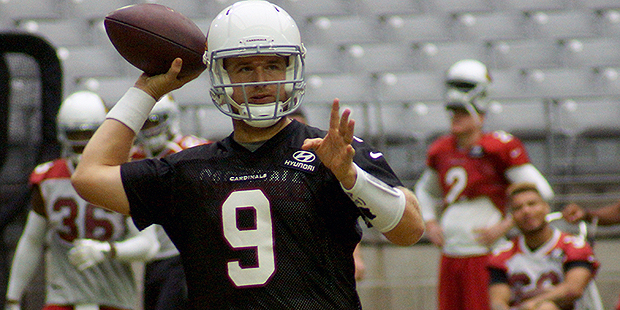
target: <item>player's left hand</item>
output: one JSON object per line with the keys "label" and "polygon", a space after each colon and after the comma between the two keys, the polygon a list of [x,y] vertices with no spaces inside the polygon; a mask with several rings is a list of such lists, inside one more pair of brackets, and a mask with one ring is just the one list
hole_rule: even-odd
{"label": "player's left hand", "polygon": [[330,123],[327,135],[323,138],[305,139],[302,149],[306,150],[313,149],[324,165],[331,170],[339,181],[347,188],[352,188],[355,183],[356,177],[356,170],[353,164],[353,158],[355,154],[355,150],[351,145],[353,138],[355,121],[349,118],[351,111],[345,108],[341,116],[339,110],[339,99],[334,99],[332,106],[330,117]]}
{"label": "player's left hand", "polygon": [[476,241],[481,244],[487,247],[491,247],[499,238],[503,236],[505,232],[504,232],[502,228],[497,225],[493,225],[493,226],[475,229],[473,231],[476,236]]}
{"label": "player's left hand", "polygon": [[105,242],[89,239],[78,239],[74,241],[74,247],[69,251],[69,255],[68,257],[70,262],[81,271],[93,266],[104,260],[111,250],[111,246],[109,242]]}

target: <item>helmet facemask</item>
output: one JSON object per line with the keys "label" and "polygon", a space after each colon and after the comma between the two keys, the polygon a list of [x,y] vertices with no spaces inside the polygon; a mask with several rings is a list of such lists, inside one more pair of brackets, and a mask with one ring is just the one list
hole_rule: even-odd
{"label": "helmet facemask", "polygon": [[[245,48],[230,50],[218,51],[211,53],[209,63],[214,64],[210,67],[211,85],[211,97],[220,111],[233,118],[243,120],[251,126],[262,128],[271,126],[278,122],[281,118],[293,112],[299,107],[305,91],[304,68],[304,51],[298,46],[260,46],[253,50],[249,51]],[[237,57],[250,56],[282,56],[287,58],[286,79],[277,81],[267,81],[243,83],[231,83],[228,73],[224,67],[224,61],[228,54],[233,54]],[[276,85],[277,89],[275,102],[263,104],[252,104],[248,98],[247,91],[248,87],[265,86]],[[236,102],[232,97],[235,88],[243,93],[244,102]],[[287,99],[280,100],[283,97]]]}
{"label": "helmet facemask", "polygon": [[168,94],[160,99],[153,108],[143,126],[137,135],[137,143],[142,145],[150,156],[155,155],[163,151],[169,141],[179,134],[179,117],[180,112],[174,100],[170,94]]}
{"label": "helmet facemask", "polygon": [[491,78],[485,65],[477,60],[467,59],[457,62],[448,69],[446,80],[446,87],[445,100],[447,109],[456,109],[460,108],[464,109],[481,123],[482,121],[480,115],[485,113],[489,102],[487,95],[487,89],[491,82]]}
{"label": "helmet facemask", "polygon": [[101,97],[94,93],[87,91],[78,91],[65,99],[61,105],[57,117],[57,138],[62,146],[62,156],[70,159],[77,163],[86,145],[95,132],[104,121],[107,113],[107,109]]}
{"label": "helmet facemask", "polygon": [[[239,1],[225,9],[213,20],[207,35],[207,49],[203,57],[211,80],[210,94],[215,105],[220,111],[234,119],[242,120],[254,127],[262,128],[272,126],[285,116],[296,110],[301,103],[305,91],[304,70],[305,49],[301,41],[298,27],[290,15],[277,5],[264,1]],[[224,65],[225,59],[252,56],[278,56],[287,58],[285,79],[264,81],[242,81],[245,83],[233,83]],[[277,87],[277,94],[271,93],[277,97],[272,103],[254,103],[248,94],[254,91],[252,87]]]}

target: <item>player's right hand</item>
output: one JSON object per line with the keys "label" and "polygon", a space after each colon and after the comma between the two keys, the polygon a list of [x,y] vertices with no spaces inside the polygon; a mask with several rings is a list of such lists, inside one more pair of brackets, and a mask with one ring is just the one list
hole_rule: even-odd
{"label": "player's right hand", "polygon": [[144,91],[150,95],[155,99],[158,100],[163,96],[174,90],[178,89],[188,82],[198,77],[201,72],[199,72],[180,78],[177,77],[181,70],[182,66],[182,58],[176,58],[172,63],[170,68],[167,73],[153,76],[150,76],[144,73],[139,77],[134,86]]}
{"label": "player's right hand", "polygon": [[444,244],[444,237],[443,230],[438,222],[433,220],[431,220],[426,222],[426,226],[425,233],[428,239],[436,246],[440,248],[442,248]]}
{"label": "player's right hand", "polygon": [[111,246],[109,242],[104,242],[88,239],[79,239],[74,242],[74,247],[69,252],[69,260],[78,270],[82,271],[103,261],[111,250]]}
{"label": "player's right hand", "polygon": [[562,215],[565,220],[569,223],[574,224],[580,221],[585,219],[586,215],[586,214],[585,210],[578,205],[573,203],[570,204],[566,206],[565,206],[563,210],[562,211]]}

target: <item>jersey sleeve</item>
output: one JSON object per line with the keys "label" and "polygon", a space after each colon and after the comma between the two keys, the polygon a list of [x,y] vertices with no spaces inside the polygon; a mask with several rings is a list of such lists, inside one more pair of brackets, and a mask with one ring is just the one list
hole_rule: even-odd
{"label": "jersey sleeve", "polygon": [[389,165],[382,153],[364,142],[356,136],[352,145],[356,152],[353,161],[362,169],[377,178],[389,185],[394,187],[399,186],[403,186],[403,184]]}
{"label": "jersey sleeve", "polygon": [[507,165],[506,169],[516,166],[522,165],[530,162],[529,156],[527,152],[520,139],[506,132],[502,131],[496,131],[492,133],[492,136],[496,145],[494,148],[498,149],[498,154],[501,158],[503,162]]}
{"label": "jersey sleeve", "polygon": [[173,205],[169,200],[170,194],[170,180],[169,176],[173,174],[173,168],[167,164],[165,160],[151,159],[145,159],[143,160],[129,162],[121,165],[121,176],[123,184],[130,206],[130,214],[136,226],[141,230],[154,223],[159,224],[165,219],[171,210]]}
{"label": "jersey sleeve", "polygon": [[594,253],[590,245],[582,238],[575,236],[564,234],[562,242],[564,247],[564,251],[565,255],[563,263],[565,265],[577,262],[586,262],[591,264],[593,272],[596,273],[600,264],[598,260],[595,258]]}
{"label": "jersey sleeve", "polygon": [[489,261],[487,267],[489,269],[497,269],[502,271],[506,274],[508,272],[507,268],[506,263],[514,254],[516,247],[517,241],[515,239],[508,242],[506,242],[494,249],[491,256],[490,255]]}
{"label": "jersey sleeve", "polygon": [[31,174],[29,178],[29,183],[31,186],[34,185],[39,185],[46,177],[46,175],[54,165],[54,162],[48,162],[41,164],[37,165]]}

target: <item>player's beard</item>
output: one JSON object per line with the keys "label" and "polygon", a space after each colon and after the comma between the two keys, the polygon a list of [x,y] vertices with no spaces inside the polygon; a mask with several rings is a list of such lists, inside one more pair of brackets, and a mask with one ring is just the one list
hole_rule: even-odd
{"label": "player's beard", "polygon": [[521,229],[522,233],[526,236],[535,236],[541,233],[547,228],[548,224],[546,221],[542,221],[541,224],[533,228],[525,230],[523,229]]}

